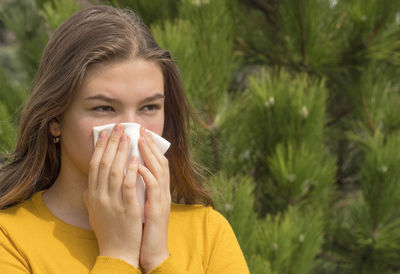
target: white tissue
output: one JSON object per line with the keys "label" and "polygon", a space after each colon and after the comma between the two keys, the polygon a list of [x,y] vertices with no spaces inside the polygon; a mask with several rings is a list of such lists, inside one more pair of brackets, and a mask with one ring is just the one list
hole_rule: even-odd
{"label": "white tissue", "polygon": [[[138,148],[138,141],[140,137],[140,124],[134,123],[121,123],[124,127],[124,131],[130,138],[129,157],[134,156],[139,159],[140,164],[144,164]],[[142,176],[138,175],[137,184],[137,195],[139,203],[142,209],[143,223],[144,221],[144,213],[145,191],[145,184],[143,180]],[[167,151],[170,146],[169,142],[160,136],[148,130],[146,131],[151,133],[153,138],[154,143],[158,146],[163,154]],[[98,139],[99,133],[103,130],[107,130],[110,136],[112,131],[115,124],[114,123],[95,127],[93,128],[94,142],[94,147],[96,144]]]}

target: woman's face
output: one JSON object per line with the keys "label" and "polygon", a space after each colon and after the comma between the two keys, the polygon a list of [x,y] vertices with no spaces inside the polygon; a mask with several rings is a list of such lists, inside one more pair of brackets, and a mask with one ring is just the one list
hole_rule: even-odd
{"label": "woman's face", "polygon": [[87,73],[82,87],[63,116],[60,122],[61,138],[61,157],[62,167],[68,172],[78,172],[80,176],[87,177],[89,163],[94,149],[93,136],[93,127],[111,123],[133,122],[138,123],[157,134],[162,136],[164,121],[164,84],[162,71],[157,64],[139,59],[127,61],[94,65]]}

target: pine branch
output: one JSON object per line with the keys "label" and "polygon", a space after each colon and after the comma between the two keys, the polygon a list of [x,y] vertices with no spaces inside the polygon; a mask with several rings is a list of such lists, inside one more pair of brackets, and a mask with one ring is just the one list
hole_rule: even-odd
{"label": "pine branch", "polygon": [[375,127],[373,122],[370,116],[370,113],[368,108],[366,104],[364,96],[362,96],[362,106],[367,119],[367,123],[372,133],[376,132],[375,131]]}
{"label": "pine branch", "polygon": [[[371,230],[371,238],[375,244],[377,236],[379,224],[378,219],[378,215],[377,217],[375,213],[374,215],[376,216],[372,216],[373,218]],[[381,193],[385,191],[382,189],[384,185],[383,183],[379,183],[378,186],[378,190],[377,197],[380,197],[380,199],[377,199],[378,206],[376,203],[375,206],[376,208],[380,208],[381,200],[386,198],[382,196],[384,195]],[[382,180],[384,180],[384,178],[379,178]]]}
{"label": "pine branch", "polygon": [[332,125],[338,121],[343,117],[352,112],[353,110],[353,106],[350,104],[348,104],[344,106],[334,114],[332,118],[331,118],[326,122],[325,127],[328,127]]}
{"label": "pine branch", "polygon": [[291,205],[295,205],[307,199],[311,194],[314,189],[314,186],[312,185],[305,194],[296,199],[291,201],[290,203]]}
{"label": "pine branch", "polygon": [[276,180],[272,180],[273,184],[274,184],[279,195],[285,200],[287,204],[290,204],[290,197],[283,191],[282,190]]}
{"label": "pine branch", "polygon": [[301,0],[300,5],[300,24],[301,40],[300,47],[301,45],[301,50],[302,62],[303,66],[307,66],[308,61],[307,61],[306,42],[307,44],[306,22],[306,13],[305,9],[304,0]]}
{"label": "pine branch", "polygon": [[353,55],[359,51],[360,51],[366,48],[368,44],[370,44],[383,29],[386,23],[388,17],[386,12],[377,23],[372,31],[365,40],[363,40],[359,43],[355,43],[354,46],[353,46],[342,54],[343,56],[350,55],[348,56]]}
{"label": "pine branch", "polygon": [[204,129],[208,132],[208,136],[210,140],[211,147],[214,155],[215,160],[216,170],[220,170],[221,166],[222,166],[221,162],[220,148],[218,143],[217,128],[216,124],[213,121],[211,124],[207,124],[201,117],[197,117],[197,121],[203,129]]}
{"label": "pine branch", "polygon": [[273,28],[276,32],[281,32],[280,28],[276,21],[274,19],[272,15],[272,13],[277,9],[275,9],[277,1],[275,0],[271,1],[273,5],[269,5],[264,2],[260,0],[241,0],[245,2],[246,2],[256,8],[263,12],[268,22]]}
{"label": "pine branch", "polygon": [[[214,124],[215,110],[214,108],[215,104],[215,95],[213,91],[213,87],[215,86],[212,80],[213,80],[213,76],[212,71],[211,72],[209,66],[207,66],[207,73],[210,77],[207,77],[207,81],[208,89],[211,91],[208,99],[208,103],[205,107],[205,110],[208,115],[209,124]],[[210,46],[209,35],[207,35],[207,30],[203,27],[206,25],[204,15],[203,11],[202,13],[201,11],[200,16],[201,23],[199,24],[201,37],[201,44],[204,50],[205,57],[205,61],[210,59],[209,54],[210,50]]]}
{"label": "pine branch", "polygon": [[269,13],[273,12],[273,8],[267,4],[259,0],[247,0],[250,2],[255,6],[261,10],[265,13]]}
{"label": "pine branch", "polygon": [[368,44],[373,40],[374,40],[376,36],[380,33],[385,25],[388,18],[387,13],[388,12],[386,12],[377,23],[374,28],[373,30],[370,34],[366,40],[366,44]]}
{"label": "pine branch", "polygon": [[352,249],[347,246],[345,246],[341,244],[336,241],[331,237],[327,234],[324,234],[324,238],[333,245],[345,251],[353,254],[356,253],[355,250]]}
{"label": "pine branch", "polygon": [[317,254],[316,257],[319,258],[325,259],[333,262],[341,264],[343,263],[347,263],[347,264],[351,263],[351,261],[346,259],[330,255],[323,252],[321,252]]}
{"label": "pine branch", "polygon": [[212,150],[214,155],[215,163],[215,168],[218,172],[221,168],[221,160],[220,149],[218,141],[219,140],[217,134],[216,129],[212,131],[209,136],[210,138]]}
{"label": "pine branch", "polygon": [[205,122],[201,117],[196,117],[196,119],[200,126],[207,131],[212,132],[216,126],[214,125],[210,125]]}
{"label": "pine branch", "polygon": [[283,56],[278,55],[273,52],[271,53],[267,51],[263,50],[259,50],[250,44],[246,43],[241,37],[235,37],[234,39],[241,49],[243,53],[244,54],[257,56],[257,62],[264,61],[273,65],[284,66],[285,66],[289,65],[289,61]]}
{"label": "pine branch", "polygon": [[337,23],[335,27],[335,29],[333,29],[333,31],[328,34],[328,39],[331,39],[333,37],[334,33],[336,33],[342,26],[344,22],[346,17],[347,17],[347,12],[345,11],[339,18]]}

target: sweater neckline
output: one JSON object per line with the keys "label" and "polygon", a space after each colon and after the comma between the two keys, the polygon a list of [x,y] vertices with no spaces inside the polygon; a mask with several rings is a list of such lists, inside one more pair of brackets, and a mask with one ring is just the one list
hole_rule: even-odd
{"label": "sweater neckline", "polygon": [[50,222],[55,224],[55,227],[75,236],[82,238],[91,239],[96,239],[95,235],[93,230],[89,230],[75,226],[64,221],[58,217],[53,214],[49,209],[45,203],[42,196],[45,191],[45,189],[34,194],[31,200],[32,200],[33,204],[41,216],[46,222]]}

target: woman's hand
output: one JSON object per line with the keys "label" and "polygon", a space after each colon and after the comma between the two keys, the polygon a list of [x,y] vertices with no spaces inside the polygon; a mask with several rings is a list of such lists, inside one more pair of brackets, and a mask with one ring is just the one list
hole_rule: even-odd
{"label": "woman's hand", "polygon": [[146,197],[144,213],[145,217],[140,255],[140,265],[145,272],[149,271],[160,264],[169,257],[168,244],[168,227],[171,203],[170,186],[170,180],[168,160],[153,141],[151,134],[147,132],[141,126],[141,137],[139,140],[139,148],[145,165],[139,165],[138,173],[142,176],[146,186]]}
{"label": "woman's hand", "polygon": [[[123,133],[123,127],[120,125],[116,125],[109,139],[106,131],[102,131],[99,139],[96,145],[90,164],[88,180],[88,189],[84,196],[84,200],[88,211],[90,223],[98,241],[99,249],[99,255],[122,259],[136,267],[139,265],[140,250],[142,234],[142,217],[141,208],[137,199],[136,188],[138,165],[138,159],[131,159],[129,163],[126,176],[124,174],[125,168],[127,163],[129,148],[129,137]],[[146,174],[146,178],[151,176]]]}

